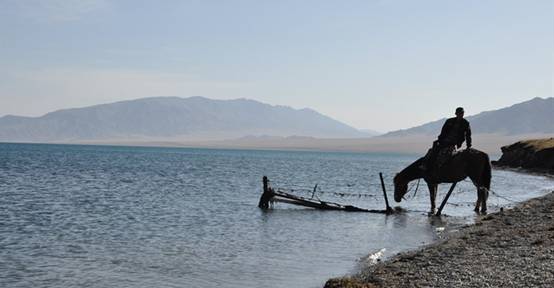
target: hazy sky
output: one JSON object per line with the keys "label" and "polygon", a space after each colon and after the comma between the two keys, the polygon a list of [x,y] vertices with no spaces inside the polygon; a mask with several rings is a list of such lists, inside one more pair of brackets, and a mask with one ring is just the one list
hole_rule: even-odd
{"label": "hazy sky", "polygon": [[272,104],[286,105],[298,108],[309,107],[358,128],[369,128],[384,131],[412,126],[451,115],[456,106],[465,106],[467,115],[498,108],[533,98],[554,96],[554,2],[550,0],[406,1],[382,0],[376,1],[276,1],[154,1],[58,0],[54,1],[0,0],[0,116],[8,114],[36,116],[58,109],[153,96],[172,95],[187,97],[197,95],[218,99],[249,98]]}

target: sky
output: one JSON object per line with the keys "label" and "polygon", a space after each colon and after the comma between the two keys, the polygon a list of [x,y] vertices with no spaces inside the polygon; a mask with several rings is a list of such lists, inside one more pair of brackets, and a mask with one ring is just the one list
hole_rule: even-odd
{"label": "sky", "polygon": [[554,1],[467,0],[407,1],[386,0],[346,1],[304,0],[194,1],[26,0],[0,0],[0,115],[39,116],[54,110],[156,96],[203,96],[215,99],[248,98],[271,104],[303,108],[308,107],[357,128],[387,131],[410,127],[453,115],[455,107],[464,106],[467,115],[500,108],[537,97],[553,97],[554,91]]}

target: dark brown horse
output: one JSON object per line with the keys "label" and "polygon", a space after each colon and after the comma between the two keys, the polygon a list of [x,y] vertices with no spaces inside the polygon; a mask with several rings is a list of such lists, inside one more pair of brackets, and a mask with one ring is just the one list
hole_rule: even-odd
{"label": "dark brown horse", "polygon": [[400,202],[407,191],[408,183],[413,180],[423,178],[426,182],[430,192],[431,208],[431,214],[435,214],[435,200],[439,183],[453,183],[461,181],[469,177],[477,189],[477,193],[478,197],[475,208],[475,212],[486,213],[487,208],[486,203],[490,187],[491,179],[491,167],[488,155],[486,153],[473,149],[467,149],[457,153],[447,162],[441,167],[436,179],[432,179],[425,174],[421,167],[425,159],[421,158],[410,165],[395,176],[394,181],[395,191],[394,196],[395,202]]}

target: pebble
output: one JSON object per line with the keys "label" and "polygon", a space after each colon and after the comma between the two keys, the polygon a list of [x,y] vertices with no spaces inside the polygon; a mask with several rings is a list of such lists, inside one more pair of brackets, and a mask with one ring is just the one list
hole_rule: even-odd
{"label": "pebble", "polygon": [[499,213],[490,214],[482,219],[479,224],[465,227],[456,232],[446,233],[449,240],[412,252],[399,254],[391,259],[367,268],[359,274],[348,278],[351,281],[335,286],[341,278],[332,279],[327,282],[325,287],[472,287],[554,287],[554,221],[552,215],[554,208],[554,192],[545,196],[530,200],[512,209],[501,209]]}

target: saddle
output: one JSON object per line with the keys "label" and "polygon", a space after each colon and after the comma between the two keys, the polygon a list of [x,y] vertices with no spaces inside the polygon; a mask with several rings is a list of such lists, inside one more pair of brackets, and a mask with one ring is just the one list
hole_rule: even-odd
{"label": "saddle", "polygon": [[456,151],[455,146],[448,146],[444,147],[435,147],[431,148],[426,156],[428,163],[431,162],[427,169],[425,169],[424,178],[436,181],[439,177],[439,172],[441,168],[448,164],[458,155],[463,152]]}

